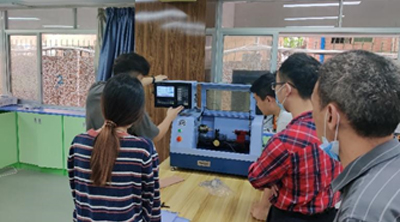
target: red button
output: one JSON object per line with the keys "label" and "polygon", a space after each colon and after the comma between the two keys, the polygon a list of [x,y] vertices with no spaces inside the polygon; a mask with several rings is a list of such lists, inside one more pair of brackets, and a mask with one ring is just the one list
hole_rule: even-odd
{"label": "red button", "polygon": [[176,138],[177,142],[181,142],[182,141],[182,137],[180,136],[179,136]]}

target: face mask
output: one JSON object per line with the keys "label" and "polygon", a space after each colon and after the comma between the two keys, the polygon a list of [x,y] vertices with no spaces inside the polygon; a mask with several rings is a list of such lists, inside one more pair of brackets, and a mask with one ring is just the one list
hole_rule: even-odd
{"label": "face mask", "polygon": [[335,132],[334,141],[330,142],[327,140],[326,135],[326,130],[328,111],[327,111],[325,116],[324,129],[324,135],[322,138],[322,143],[320,146],[321,149],[325,152],[333,159],[337,161],[339,161],[339,141],[337,140],[338,134],[338,130],[340,118],[340,116],[338,113],[338,119],[336,128]]}
{"label": "face mask", "polygon": [[277,91],[276,91],[275,95],[276,101],[277,104],[280,109],[281,110],[286,112],[286,111],[283,105],[287,98],[287,95],[282,102],[283,103],[280,103],[278,98],[277,94],[283,89],[284,85]]}

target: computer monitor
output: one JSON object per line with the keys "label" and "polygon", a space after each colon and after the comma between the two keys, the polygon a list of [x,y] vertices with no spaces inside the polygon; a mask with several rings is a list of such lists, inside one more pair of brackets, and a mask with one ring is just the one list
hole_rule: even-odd
{"label": "computer monitor", "polygon": [[177,107],[182,105],[186,109],[193,109],[196,104],[194,104],[195,96],[196,92],[194,82],[165,81],[165,82],[154,83],[155,106],[156,107]]}

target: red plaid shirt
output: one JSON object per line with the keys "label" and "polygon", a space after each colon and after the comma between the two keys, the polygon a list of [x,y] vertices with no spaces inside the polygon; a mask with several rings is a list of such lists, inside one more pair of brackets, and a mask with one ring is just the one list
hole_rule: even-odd
{"label": "red plaid shirt", "polygon": [[333,194],[330,184],[332,180],[338,176],[342,169],[340,163],[335,161],[328,156],[323,150],[319,148],[320,142],[316,134],[316,130],[311,112],[306,112],[297,117],[288,125],[286,129],[272,137],[258,160],[250,166],[248,179],[256,189],[269,188],[275,184],[279,189],[277,195],[270,198],[271,203],[276,207],[283,210],[298,212],[305,214],[314,214],[322,212],[328,208],[332,208],[339,201],[340,193]]}

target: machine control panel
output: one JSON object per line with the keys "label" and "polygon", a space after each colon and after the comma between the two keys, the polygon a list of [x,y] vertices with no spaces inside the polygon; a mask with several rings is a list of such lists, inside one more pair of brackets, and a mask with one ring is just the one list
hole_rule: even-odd
{"label": "machine control panel", "polygon": [[193,104],[193,99],[194,95],[193,88],[193,83],[177,82],[170,81],[172,82],[165,81],[167,82],[159,82],[154,85],[155,103],[155,107],[177,107],[182,105],[186,109],[192,109],[195,104]]}

